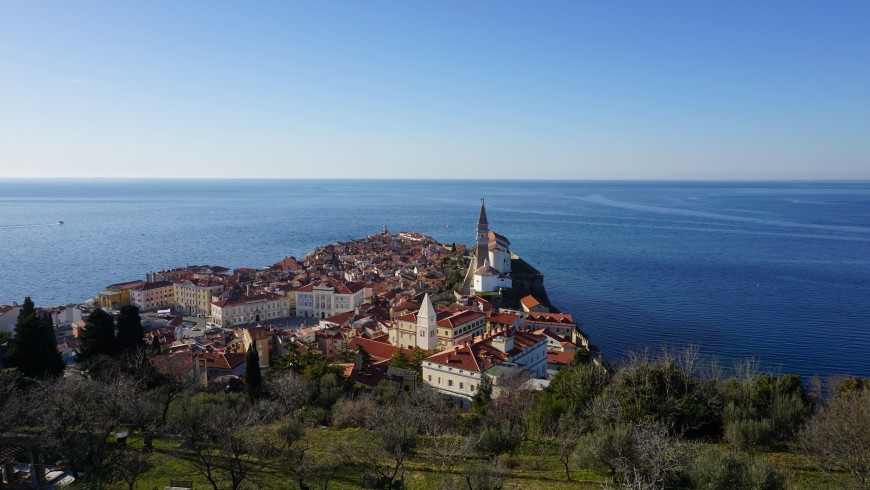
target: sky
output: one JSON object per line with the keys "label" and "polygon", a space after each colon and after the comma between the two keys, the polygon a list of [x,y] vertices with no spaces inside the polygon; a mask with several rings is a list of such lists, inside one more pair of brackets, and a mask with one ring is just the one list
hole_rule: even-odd
{"label": "sky", "polygon": [[588,179],[870,179],[870,2],[738,1],[440,1],[152,2],[105,1],[47,2],[0,2],[0,177]]}

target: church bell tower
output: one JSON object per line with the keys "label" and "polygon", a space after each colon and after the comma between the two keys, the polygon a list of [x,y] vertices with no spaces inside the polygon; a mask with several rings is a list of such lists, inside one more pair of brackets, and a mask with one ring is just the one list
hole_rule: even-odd
{"label": "church bell tower", "polygon": [[484,199],[482,197],[479,218],[477,224],[476,255],[476,268],[482,267],[484,265],[484,261],[488,258],[488,253],[489,231]]}

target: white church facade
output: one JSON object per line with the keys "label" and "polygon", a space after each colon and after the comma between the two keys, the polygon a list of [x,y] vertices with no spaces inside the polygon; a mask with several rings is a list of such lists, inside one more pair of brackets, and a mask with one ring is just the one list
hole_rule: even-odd
{"label": "white church facade", "polygon": [[485,204],[482,200],[477,227],[477,232],[475,266],[472,285],[473,293],[490,292],[495,292],[503,288],[508,289],[512,287],[512,279],[510,278],[512,253],[509,249],[510,243],[506,237],[489,230],[485,208]]}

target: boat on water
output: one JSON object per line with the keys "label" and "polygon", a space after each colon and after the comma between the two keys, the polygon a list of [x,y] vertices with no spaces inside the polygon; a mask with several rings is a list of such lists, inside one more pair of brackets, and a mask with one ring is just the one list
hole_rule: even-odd
{"label": "boat on water", "polygon": [[63,225],[64,223],[65,222],[61,220],[56,223],[59,225]]}

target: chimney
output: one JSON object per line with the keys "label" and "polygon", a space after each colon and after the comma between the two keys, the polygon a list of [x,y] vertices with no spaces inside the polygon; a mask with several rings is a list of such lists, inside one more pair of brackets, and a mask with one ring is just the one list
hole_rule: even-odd
{"label": "chimney", "polygon": [[500,351],[504,353],[508,353],[513,350],[514,346],[514,338],[500,335],[492,338],[492,346]]}

